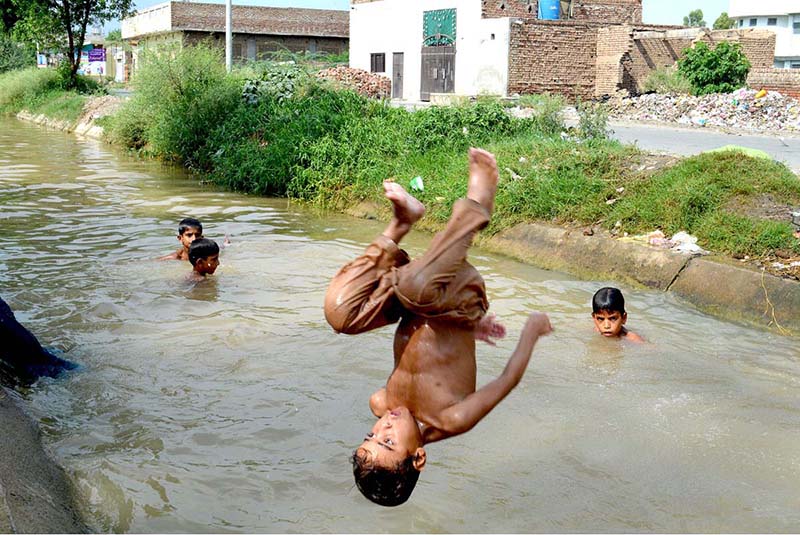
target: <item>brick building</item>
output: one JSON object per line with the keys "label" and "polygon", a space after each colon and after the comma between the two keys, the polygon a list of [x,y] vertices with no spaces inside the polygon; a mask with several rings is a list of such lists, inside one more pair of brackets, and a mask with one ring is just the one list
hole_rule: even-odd
{"label": "brick building", "polygon": [[[772,67],[775,39],[773,34],[756,30],[714,31],[642,24],[642,0],[396,0],[351,0],[350,66],[385,74],[393,80],[393,97],[408,100],[429,100],[432,94],[447,93],[462,95],[494,94],[503,96],[547,92],[588,99],[624,90],[639,93],[646,78],[654,69],[675,63],[685,49],[700,39],[713,44],[721,39],[738,41],[753,65],[753,72],[761,76]],[[542,18],[544,5],[555,10],[557,17]]]}
{"label": "brick building", "polygon": [[[265,7],[234,5],[232,11],[233,55],[235,61],[259,59],[270,53],[281,50],[296,52],[314,52],[339,54],[349,50],[349,12],[340,10],[331,10]],[[139,11],[133,16],[122,20],[121,29],[123,39],[135,45],[134,57],[141,49],[167,44],[190,45],[209,40],[224,48],[225,40],[225,5],[179,1],[169,1]]]}

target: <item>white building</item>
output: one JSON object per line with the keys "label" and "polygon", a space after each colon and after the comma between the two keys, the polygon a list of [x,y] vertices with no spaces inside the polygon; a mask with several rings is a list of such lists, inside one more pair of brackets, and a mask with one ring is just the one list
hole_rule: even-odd
{"label": "white building", "polygon": [[508,85],[509,19],[483,18],[481,2],[474,0],[390,0],[374,1],[363,1],[351,4],[350,21],[350,67],[383,74],[392,79],[393,97],[411,101],[428,100],[431,93],[454,93],[460,95],[477,95],[482,94],[505,95]]}
{"label": "white building", "polygon": [[785,68],[800,69],[800,0],[729,0],[729,17],[735,21],[737,28],[752,28],[756,27],[770,30],[776,32],[775,62],[774,67],[779,68]]}

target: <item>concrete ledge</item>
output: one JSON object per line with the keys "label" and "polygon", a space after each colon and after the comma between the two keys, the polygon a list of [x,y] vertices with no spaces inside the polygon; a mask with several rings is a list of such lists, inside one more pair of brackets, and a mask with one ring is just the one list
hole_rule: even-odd
{"label": "concrete ledge", "polygon": [[800,282],[774,276],[725,258],[711,257],[695,257],[611,238],[606,232],[585,237],[580,230],[572,230],[540,224],[523,224],[482,241],[481,245],[492,251],[507,255],[542,268],[566,272],[585,279],[605,278],[672,292],[703,311],[730,320],[746,322],[760,327],[773,329],[783,334],[800,334]]}
{"label": "concrete ledge", "polygon": [[729,319],[754,323],[763,327],[768,327],[800,334],[800,282],[781,278],[743,266],[734,264],[726,259],[712,258],[694,258],[670,289],[682,298],[709,313]]}
{"label": "concrete ledge", "polygon": [[18,119],[34,123],[43,126],[67,132],[73,132],[80,135],[97,139],[102,139],[104,132],[102,128],[94,124],[93,121],[73,123],[69,121],[52,119],[44,115],[35,115],[29,112],[22,110],[16,116]]}
{"label": "concrete ledge", "polygon": [[535,223],[519,225],[480,243],[491,250],[511,256],[543,268],[568,272],[584,278],[609,278],[632,284],[667,290],[690,259],[690,256],[666,250],[652,248],[634,243],[612,239],[606,232],[599,232],[592,236],[584,236],[581,230],[572,230]]}
{"label": "concrete ledge", "polygon": [[42,445],[38,428],[23,410],[13,392],[0,387],[0,476],[0,533],[85,533],[89,531],[80,514],[70,480],[65,473],[46,453]]}

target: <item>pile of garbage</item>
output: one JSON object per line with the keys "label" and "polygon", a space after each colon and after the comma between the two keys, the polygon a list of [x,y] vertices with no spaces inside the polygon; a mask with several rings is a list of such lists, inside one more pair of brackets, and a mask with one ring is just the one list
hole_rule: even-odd
{"label": "pile of garbage", "polygon": [[649,94],[631,98],[610,99],[606,104],[610,117],[639,121],[653,121],[697,126],[701,127],[710,126],[760,132],[800,132],[800,101],[777,92],[764,90],[758,91],[744,88],[728,94],[714,94],[701,96],[679,95]]}
{"label": "pile of garbage", "polygon": [[389,78],[362,70],[343,66],[338,66],[323,70],[317,73],[317,77],[332,81],[344,87],[355,90],[362,95],[371,98],[382,99],[389,98],[391,94],[391,82]]}
{"label": "pile of garbage", "polygon": [[700,254],[704,255],[710,253],[697,244],[698,238],[683,231],[678,232],[668,238],[660,229],[647,234],[632,236],[626,236],[622,239],[646,244],[655,247],[663,249],[669,249],[679,253],[692,254]]}

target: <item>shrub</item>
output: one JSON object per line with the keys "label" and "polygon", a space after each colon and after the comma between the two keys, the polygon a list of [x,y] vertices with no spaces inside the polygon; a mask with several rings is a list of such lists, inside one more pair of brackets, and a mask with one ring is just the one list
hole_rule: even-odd
{"label": "shrub", "polygon": [[712,50],[705,42],[699,42],[692,48],[686,49],[684,57],[678,61],[678,70],[691,84],[693,94],[698,95],[713,93],[728,93],[744,86],[751,64],[742,52],[738,43],[730,43],[725,41],[720,43]]}
{"label": "shrub", "polygon": [[589,140],[600,139],[608,139],[610,132],[608,125],[608,112],[604,107],[590,103],[578,103],[577,110],[579,121],[578,131],[581,138]]}
{"label": "shrub", "polygon": [[0,31],[0,73],[35,66],[36,62],[35,57],[35,51],[32,47],[15,41],[9,36]]}
{"label": "shrub", "polygon": [[674,67],[661,67],[650,73],[644,83],[643,90],[648,93],[671,94],[676,95],[689,94],[692,88],[691,83]]}
{"label": "shrub", "polygon": [[564,123],[562,114],[565,104],[563,97],[556,95],[522,95],[519,100],[520,107],[534,109],[534,114],[531,118],[535,129],[547,135],[556,134],[564,130]]}
{"label": "shrub", "polygon": [[9,112],[16,112],[23,108],[25,101],[30,99],[37,95],[60,88],[61,78],[59,72],[53,69],[40,69],[33,67],[27,69],[11,71],[0,76],[0,109]]}
{"label": "shrub", "polygon": [[112,137],[129,140],[131,146],[147,144],[153,153],[166,159],[180,162],[193,169],[208,169],[210,165],[208,139],[211,130],[224,122],[237,107],[242,105],[240,80],[227,75],[221,51],[207,44],[184,48],[165,48],[142,54],[141,64],[133,83],[136,92],[129,103],[131,108],[123,113],[120,121],[112,121]]}

